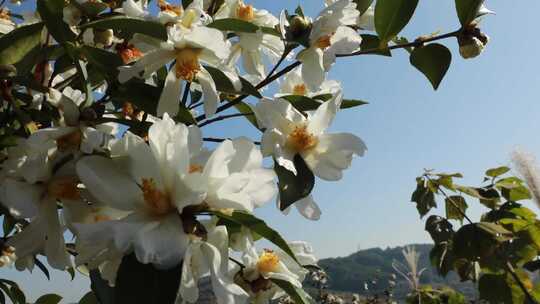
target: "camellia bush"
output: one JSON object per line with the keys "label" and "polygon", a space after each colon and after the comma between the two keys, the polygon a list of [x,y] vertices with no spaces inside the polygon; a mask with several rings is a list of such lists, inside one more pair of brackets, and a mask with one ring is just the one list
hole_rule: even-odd
{"label": "camellia bush", "polygon": [[[311,298],[302,288],[302,282],[310,270],[317,270],[315,254],[306,242],[287,240],[256,215],[256,209],[276,199],[279,211],[286,213],[294,208],[308,220],[318,220],[322,213],[311,194],[317,177],[327,181],[339,181],[354,157],[364,155],[367,146],[354,134],[326,132],[339,110],[359,107],[367,102],[347,96],[337,80],[327,79],[327,72],[343,57],[371,55],[391,56],[394,51],[409,51],[411,64],[425,76],[436,90],[451,64],[451,51],[438,40],[456,39],[462,58],[478,57],[489,41],[479,27],[479,17],[490,13],[481,0],[456,0],[456,26],[453,32],[423,36],[408,40],[398,35],[413,16],[419,0],[322,0],[319,15],[306,17],[301,7],[275,15],[240,0],[185,0],[171,4],[162,0],[71,0],[1,1],[0,6],[0,198],[4,232],[0,264],[22,270],[41,269],[48,278],[50,268],[89,274],[92,290],[79,303],[195,303],[199,297],[199,281],[207,276],[218,303],[264,303],[285,296],[295,303],[309,303]],[[461,234],[458,256],[466,261],[459,269],[465,278],[473,275],[478,244],[469,244],[468,235],[482,233],[493,238],[485,241],[500,246],[533,219],[528,212],[517,214],[519,223],[494,209],[487,223],[464,226],[453,239]],[[260,131],[260,138],[248,138],[239,131],[236,138],[226,138],[216,130],[209,135],[205,126],[236,118]],[[510,271],[510,266],[528,259],[511,255],[508,263],[481,277],[480,282],[503,284],[522,274]],[[27,303],[22,289],[13,281],[3,277],[0,281],[0,302]],[[426,173],[419,181],[419,189],[431,199],[443,183],[424,185],[434,175]],[[507,191],[507,208],[518,208],[512,191],[494,181],[490,192]],[[457,265],[447,263],[449,247],[438,242],[436,255],[446,270]],[[58,303],[62,296],[49,294],[39,298],[36,303]],[[419,210],[426,211],[434,203],[422,196]],[[270,97],[264,89],[274,83],[278,84]],[[446,222],[437,217],[430,226],[444,226]],[[462,219],[457,207],[448,215]],[[503,218],[510,220],[503,226],[492,223]],[[254,245],[260,240],[266,240],[264,248]],[[444,228],[445,240],[453,232]],[[439,176],[446,182],[454,176]],[[225,123],[221,130],[231,132]]]}
{"label": "camellia bush", "polygon": [[[510,167],[499,167],[487,170],[482,184],[478,186],[466,186],[458,182],[463,174],[439,174],[428,170],[421,176],[416,179],[417,186],[410,199],[415,203],[421,219],[437,207],[437,201],[444,203],[445,215],[432,215],[427,218],[425,228],[433,240],[434,246],[430,253],[431,262],[441,276],[445,276],[452,271],[458,274],[461,280],[475,282],[479,292],[479,299],[492,303],[540,303],[540,286],[534,279],[540,269],[540,261],[538,257],[540,249],[540,220],[535,213],[524,205],[524,201],[533,199],[540,207],[540,172],[530,156],[524,152],[516,151],[513,158],[520,177],[510,175]],[[486,207],[486,211],[477,221],[466,214],[471,198]],[[417,289],[412,298],[419,300],[414,303],[427,302],[421,301],[426,295],[426,290]]]}

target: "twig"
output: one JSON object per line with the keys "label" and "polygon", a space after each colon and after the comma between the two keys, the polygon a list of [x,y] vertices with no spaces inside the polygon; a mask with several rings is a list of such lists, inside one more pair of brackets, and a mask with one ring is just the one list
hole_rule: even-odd
{"label": "twig", "polygon": [[216,117],[212,119],[207,120],[203,122],[199,125],[199,127],[203,127],[204,126],[215,122],[220,121],[231,118],[238,117],[247,116],[251,116],[255,114],[251,112],[249,113],[237,113],[228,115],[224,115]]}
{"label": "twig", "polygon": [[191,83],[190,81],[187,81],[185,85],[182,99],[182,103],[185,107],[187,103],[187,99],[189,95]]}

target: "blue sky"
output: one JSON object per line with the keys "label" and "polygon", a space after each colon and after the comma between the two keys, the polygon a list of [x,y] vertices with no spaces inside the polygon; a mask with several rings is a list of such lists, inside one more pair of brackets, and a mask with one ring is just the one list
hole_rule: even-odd
{"label": "blue sky", "polygon": [[[492,38],[486,50],[479,58],[465,61],[459,56],[455,39],[444,42],[453,52],[452,65],[438,91],[434,91],[426,79],[410,65],[406,51],[395,51],[391,58],[370,55],[339,60],[330,74],[330,78],[342,81],[346,97],[370,101],[368,106],[340,112],[331,130],[356,134],[366,142],[369,150],[365,157],[356,159],[341,182],[331,183],[318,180],[314,194],[323,211],[321,221],[309,222],[294,212],[287,216],[281,215],[271,203],[259,213],[267,222],[286,235],[289,240],[306,240],[311,242],[320,257],[348,255],[359,248],[382,247],[430,241],[410,197],[415,185],[414,179],[425,168],[464,173],[463,183],[477,184],[481,181],[484,170],[491,167],[509,164],[509,153],[518,145],[540,156],[540,143],[538,139],[540,104],[538,90],[540,62],[537,55],[540,49],[535,22],[540,6],[540,2],[531,0],[515,1],[487,1],[488,7],[498,13],[494,16],[485,17],[481,28]],[[423,0],[420,4],[412,21],[401,34],[411,39],[434,31],[449,32],[458,28],[453,1]],[[54,292],[64,294],[68,300],[78,300],[87,290],[88,283],[79,274],[72,286],[66,273],[53,272],[53,282],[46,282],[38,271],[32,276],[2,268],[0,277],[11,277],[21,283],[32,300],[39,294]],[[257,132],[240,118],[223,124],[218,123],[204,128],[205,135],[224,134],[228,136],[248,135],[258,139]],[[284,8],[294,9],[298,3],[304,3],[305,12],[314,17],[322,6],[322,0],[290,1],[281,0],[267,1],[250,1],[257,7],[266,8],[275,13]],[[483,210],[476,201],[471,201],[470,215],[477,218]],[[272,89],[264,93],[271,96]]]}

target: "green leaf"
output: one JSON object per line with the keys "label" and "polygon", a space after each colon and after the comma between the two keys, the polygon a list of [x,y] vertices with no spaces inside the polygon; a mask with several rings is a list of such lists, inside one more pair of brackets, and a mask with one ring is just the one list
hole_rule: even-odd
{"label": "green leaf", "polygon": [[[525,295],[513,278],[509,275],[485,274],[480,277],[478,287],[480,294],[480,299],[488,301],[490,303],[530,303],[526,301]],[[529,286],[533,286],[529,279],[524,276],[522,272],[519,275],[521,281],[528,280]]]}
{"label": "green leaf", "polygon": [[[4,215],[3,224],[3,229],[4,237],[7,237],[13,230],[17,221],[13,217],[8,214],[6,214]],[[1,140],[0,142],[0,147],[1,147],[5,146],[1,144]]]}
{"label": "green leaf", "polygon": [[85,100],[82,106],[89,107],[93,102],[93,93],[92,84],[89,80],[89,76],[87,68],[87,64],[80,58],[80,49],[75,46],[76,45],[69,43],[65,43],[66,49],[69,56],[71,57],[75,64],[75,66],[85,94]]}
{"label": "green leaf", "polygon": [[369,104],[370,103],[362,100],[354,99],[343,99],[340,108],[342,109],[346,109],[355,107]]}
{"label": "green leaf", "polygon": [[425,225],[425,229],[430,235],[435,243],[436,244],[444,243],[448,243],[452,239],[454,232],[452,224],[445,218],[435,215],[431,215],[427,220]]}
{"label": "green leaf", "polygon": [[289,95],[280,97],[286,100],[295,108],[299,111],[303,112],[317,109],[321,104],[321,102],[319,102],[311,98],[301,95]]}
{"label": "green leaf", "polygon": [[421,218],[427,214],[431,209],[436,207],[435,197],[433,192],[426,186],[424,180],[418,177],[417,182],[417,187],[413,193],[411,199],[411,201],[416,203],[416,206]]}
{"label": "green leaf", "polygon": [[10,289],[10,292],[13,298],[15,303],[13,304],[27,304],[25,295],[22,290],[17,286],[19,285],[12,285]]}
{"label": "green leaf", "polygon": [[62,297],[56,294],[47,294],[40,297],[36,300],[35,304],[55,304],[59,303],[62,299]]}
{"label": "green leaf", "polygon": [[463,221],[464,217],[464,213],[465,213],[468,207],[468,206],[465,200],[462,196],[450,196],[445,199],[446,211],[446,217],[449,219],[455,219],[461,221]]}
{"label": "green leaf", "polygon": [[360,16],[361,16],[366,12],[373,2],[375,0],[353,0],[356,5],[357,10],[360,12]]}
{"label": "green leaf", "polygon": [[138,33],[159,39],[164,41],[168,39],[167,31],[165,26],[157,22],[144,20],[143,19],[114,16],[92,21],[81,26],[82,31],[87,28],[106,29],[112,29],[116,32],[120,31],[125,34],[130,35],[134,33]]}
{"label": "green leaf", "polygon": [[302,289],[294,286],[289,282],[284,280],[276,279],[271,279],[271,281],[279,287],[286,293],[287,293],[292,300],[297,304],[307,304],[314,303],[314,302],[310,296]]}
{"label": "green leaf", "polygon": [[76,1],[72,1],[71,3],[73,3],[79,7],[85,15],[89,16],[94,17],[105,10],[109,8],[109,7],[106,3],[100,2],[88,1],[80,4]]}
{"label": "green leaf", "polygon": [[[250,106],[244,102],[240,102],[236,104],[235,103],[235,108],[241,113],[246,115],[244,116],[255,128],[260,129],[259,124],[258,126],[257,120]],[[250,113],[252,113],[251,115],[247,115]]]}
{"label": "green leaf", "polygon": [[391,52],[388,48],[382,48],[384,49],[380,49],[381,41],[378,36],[369,34],[362,34],[361,37],[362,37],[362,41],[360,47],[362,51],[371,50],[377,49],[377,51],[370,54],[392,57]]}
{"label": "green leaf", "polygon": [[169,269],[163,270],[156,269],[152,264],[141,264],[133,253],[124,257],[118,270],[115,291],[115,303],[122,304],[134,303],[155,304],[174,303],[177,295],[178,286],[180,284],[182,264]]}
{"label": "green leaf", "polygon": [[76,40],[76,35],[70,28],[68,24],[63,21],[63,10],[65,2],[64,0],[37,0],[37,10],[43,21],[44,21],[49,32],[54,38],[57,41],[61,44],[68,42],[72,42]]}
{"label": "green leaf", "polygon": [[260,28],[256,25],[250,22],[239,19],[233,18],[226,18],[224,19],[218,19],[207,25],[207,27],[214,28],[223,31],[241,32],[248,33],[253,33],[257,32]]}
{"label": "green leaf", "polygon": [[34,262],[36,266],[40,269],[50,282],[50,274],[48,270],[44,264],[36,257],[34,257]]}
{"label": "green leaf", "polygon": [[91,291],[86,294],[79,300],[78,304],[100,304],[94,292]]}
{"label": "green leaf", "polygon": [[294,165],[297,171],[296,175],[292,172],[281,166],[275,161],[274,169],[278,178],[279,200],[279,206],[280,210],[284,210],[299,200],[308,196],[313,190],[315,182],[315,178],[313,172],[309,169],[301,156],[297,154],[294,158]]}
{"label": "green leaf", "polygon": [[15,64],[22,60],[27,54],[36,48],[40,48],[41,38],[41,33],[44,25],[42,22],[30,25],[19,27],[0,38],[0,64],[6,65],[9,64]]}
{"label": "green leaf", "polygon": [[281,236],[279,233],[267,225],[266,222],[256,217],[252,214],[241,211],[234,211],[231,215],[218,211],[209,211],[220,219],[241,225],[264,238],[272,243],[278,247],[286,253],[297,262],[296,257],[285,240]]}
{"label": "green leaf", "polygon": [[467,26],[477,17],[478,11],[484,0],[456,0],[455,2],[457,14],[459,19],[462,26]]}
{"label": "green leaf", "polygon": [[118,74],[118,67],[122,65],[123,63],[120,57],[115,53],[110,52],[103,49],[87,46],[83,46],[80,50],[84,55],[90,64],[97,68],[106,78],[110,79],[115,80]]}
{"label": "green leaf", "polygon": [[[6,283],[2,282],[0,282],[0,288],[1,292],[0,293],[2,292],[9,297],[9,299],[13,302],[11,303],[17,304],[17,299],[13,296],[9,287]],[[26,304],[25,302],[24,304]]]}
{"label": "green leaf", "polygon": [[91,287],[92,291],[97,299],[99,304],[115,304],[114,297],[115,299],[115,289],[109,286],[108,282],[102,278],[100,273],[98,269],[90,270],[90,275]]}
{"label": "green leaf", "polygon": [[258,98],[262,98],[262,96],[254,86],[248,81],[241,77],[240,78],[241,83],[242,87],[239,91],[235,89],[232,82],[227,75],[220,70],[216,68],[209,66],[203,66],[211,75],[216,85],[217,90],[223,92],[237,95],[240,94],[252,95]]}
{"label": "green leaf", "polygon": [[523,181],[515,177],[508,177],[510,178],[505,178],[498,181],[495,186],[500,189],[503,197],[510,201],[514,201],[515,202],[520,200],[524,200],[531,199],[532,195],[530,191],[523,183]]}
{"label": "green leaf", "polygon": [[443,45],[434,43],[422,47],[418,47],[414,49],[410,56],[410,63],[417,69],[425,75],[431,83],[436,91],[450,66],[452,56],[450,51]]}
{"label": "green leaf", "polygon": [[381,47],[385,45],[390,41],[405,27],[413,15],[418,3],[418,0],[377,0],[375,8],[375,25],[376,31],[381,41]]}
{"label": "green leaf", "polygon": [[503,166],[499,167],[490,169],[485,172],[485,175],[491,177],[497,177],[506,173],[510,171],[510,168],[509,168],[505,166]]}

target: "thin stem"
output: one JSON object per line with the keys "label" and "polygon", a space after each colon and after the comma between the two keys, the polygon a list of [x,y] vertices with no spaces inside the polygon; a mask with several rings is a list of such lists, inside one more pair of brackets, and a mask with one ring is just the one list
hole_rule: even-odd
{"label": "thin stem", "polygon": [[538,302],[535,300],[517,274],[512,264],[508,261],[507,261],[505,265],[505,267],[507,270],[512,276],[522,290],[525,294],[529,302],[537,304]]}
{"label": "thin stem", "polygon": [[216,117],[212,119],[207,120],[203,122],[198,126],[201,127],[219,121],[225,120],[230,118],[246,116],[251,116],[255,114],[253,113],[249,112],[251,113],[237,113],[228,115],[224,115]]}
{"label": "thin stem", "polygon": [[185,85],[182,99],[182,103],[185,107],[187,103],[187,99],[189,95],[190,90],[191,82],[187,81]]}
{"label": "thin stem", "polygon": [[[230,140],[230,138],[219,138],[209,137],[205,137],[204,136],[203,141],[212,142],[220,143],[226,140]],[[259,145],[262,144],[258,141],[252,141],[255,145]]]}
{"label": "thin stem", "polygon": [[[295,62],[284,68],[272,76],[268,77],[255,86],[256,89],[259,89],[267,85],[285,74],[286,74],[301,64],[299,61],[295,61]],[[241,95],[236,98],[230,102],[219,107],[216,112],[217,113],[224,111],[234,106],[239,103],[249,95]],[[205,115],[200,115],[195,118],[197,122],[201,121],[205,119]]]}
{"label": "thin stem", "polygon": [[203,104],[203,102],[201,101],[190,105],[188,108],[189,110],[190,108],[190,110],[195,108]]}
{"label": "thin stem", "polygon": [[[403,44],[399,44],[387,47],[388,50],[412,47],[418,47],[426,43],[444,39],[452,37],[456,37],[461,31],[460,29],[456,31],[440,35],[427,38],[423,38],[421,37],[412,42]],[[348,57],[361,55],[372,54],[381,51],[381,48],[371,48],[373,49],[362,50],[348,54],[337,54],[336,57]]]}

